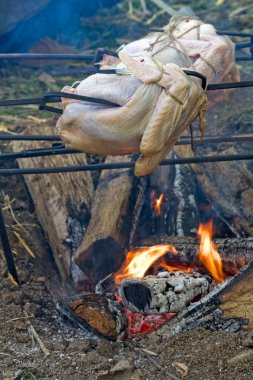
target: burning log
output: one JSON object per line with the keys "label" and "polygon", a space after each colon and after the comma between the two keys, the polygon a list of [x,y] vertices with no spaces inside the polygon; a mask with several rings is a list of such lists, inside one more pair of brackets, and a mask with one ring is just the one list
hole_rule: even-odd
{"label": "burning log", "polygon": [[[172,271],[176,268],[184,266],[180,260],[180,255],[171,244],[161,244],[128,252],[125,262],[117,273],[113,276],[109,276],[99,283],[96,289],[99,293],[98,297],[109,305],[109,309],[118,327],[127,327],[122,322],[123,316],[127,316],[128,324],[125,336],[131,337],[157,329],[167,321],[166,333],[170,334],[170,325],[173,333],[186,329],[191,329],[198,326],[227,329],[238,331],[246,323],[253,323],[253,311],[251,303],[252,299],[249,293],[252,287],[253,271],[253,261],[236,276],[224,281],[227,275],[223,270],[220,257],[211,239],[212,222],[199,228],[200,242],[194,253],[194,259],[189,264],[190,268],[185,267],[184,271]],[[155,263],[159,269],[159,261],[163,256],[167,258],[168,264],[160,262],[160,266],[167,268],[171,271],[161,272],[156,275],[143,276]],[[201,263],[221,285],[216,285],[209,276],[201,274],[204,269]],[[248,309],[249,320],[245,321],[244,306]],[[174,317],[180,322],[175,326],[173,321],[168,322]],[[252,239],[249,239],[249,251],[252,251]],[[175,265],[171,265],[171,261],[168,256],[174,259]],[[97,330],[104,335],[100,325]],[[81,318],[88,322],[85,314],[83,318],[80,313]],[[196,268],[199,272],[194,272],[191,268]],[[210,260],[205,259],[207,253]],[[243,299],[243,307],[239,301]],[[197,254],[200,261],[196,261]],[[214,291],[209,293],[212,287]],[[242,261],[246,261],[244,256]],[[228,244],[227,248],[232,246]]]}
{"label": "burning log", "polygon": [[[174,236],[170,237],[165,235],[160,236],[154,236],[148,239],[146,239],[144,243],[139,243],[140,247],[153,245],[158,243],[167,244],[174,246],[178,253],[176,256],[171,252],[166,253],[166,262],[173,266],[174,265],[185,269],[193,267],[194,268],[198,268],[202,266],[198,258],[199,246],[199,239],[188,237],[180,237]],[[224,271],[229,275],[235,275],[239,270],[253,259],[253,240],[252,236],[247,238],[238,238],[214,239],[214,242],[220,254],[222,261]]]}
{"label": "burning log", "polygon": [[[89,277],[94,286],[100,280],[109,274],[118,270],[124,259],[125,248],[127,248],[135,227],[138,221],[138,217],[143,203],[144,197],[143,186],[145,189],[145,180],[135,178],[131,170],[106,171],[102,172],[98,186],[96,190],[92,204],[91,213],[91,218],[83,240],[76,254],[75,260],[78,265]],[[116,162],[121,161],[122,157],[108,157],[106,162]],[[128,157],[129,162],[132,159]]]}
{"label": "burning log", "polygon": [[156,276],[148,276],[141,278],[133,278],[122,281],[118,288],[118,291],[123,304],[128,309],[135,312],[144,312],[148,314],[155,314],[169,312],[179,312],[188,304],[195,299],[204,296],[209,292],[210,284],[212,281],[210,277],[202,275],[196,272],[187,273],[181,271],[169,272],[165,271],[160,273]]}
{"label": "burning log", "polygon": [[166,326],[161,329],[162,336],[170,336],[183,331],[187,331],[198,327],[202,327],[215,330],[223,330],[229,332],[236,332],[246,328],[248,330],[253,328],[253,294],[252,290],[253,286],[253,260],[235,276],[230,278],[223,282],[205,297],[201,299],[198,303],[193,304],[181,312]]}
{"label": "burning log", "polygon": [[[90,209],[93,192],[93,184],[91,176],[89,172],[80,172],[78,173],[72,173],[41,175],[35,175],[25,176],[25,180],[30,193],[33,200],[38,218],[42,226],[53,253],[55,261],[59,271],[62,281],[69,281],[71,277],[71,257],[83,238],[83,234],[87,226],[90,216]],[[17,160],[20,166],[26,168],[43,167],[50,166],[81,165],[86,163],[86,158],[84,154],[75,154],[75,155],[47,157],[39,157]],[[14,150],[31,149],[38,148],[38,143],[34,142],[13,142]],[[52,128],[45,128],[45,134],[52,134]],[[43,143],[43,147],[48,146]]]}

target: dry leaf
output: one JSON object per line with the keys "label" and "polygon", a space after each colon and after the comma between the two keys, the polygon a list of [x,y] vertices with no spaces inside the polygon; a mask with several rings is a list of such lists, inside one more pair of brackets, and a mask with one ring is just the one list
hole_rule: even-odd
{"label": "dry leaf", "polygon": [[158,354],[154,352],[144,348],[140,348],[140,352],[141,351],[148,354],[152,356],[158,356]]}
{"label": "dry leaf", "polygon": [[0,132],[8,132],[10,134],[14,134],[16,133],[11,131],[5,126],[7,125],[1,124],[0,125]]}
{"label": "dry leaf", "polygon": [[15,286],[20,286],[18,284],[10,273],[11,272],[8,272],[8,276],[11,281]]}
{"label": "dry leaf", "polygon": [[44,119],[36,117],[30,115],[26,118],[36,123],[41,123],[48,122],[48,119]]}
{"label": "dry leaf", "polygon": [[178,362],[174,362],[173,365],[173,367],[174,365],[176,369],[182,376],[183,379],[188,373],[189,371],[189,368],[183,363]]}
{"label": "dry leaf", "polygon": [[229,18],[230,20],[234,18],[235,17],[236,17],[241,13],[245,11],[248,11],[251,7],[252,9],[252,5],[248,5],[244,6],[237,8],[234,10],[229,14]]}
{"label": "dry leaf", "polygon": [[36,256],[33,252],[28,246],[21,236],[15,231],[13,231],[13,232],[19,241],[20,243],[23,247],[28,253],[31,257],[35,258]]}

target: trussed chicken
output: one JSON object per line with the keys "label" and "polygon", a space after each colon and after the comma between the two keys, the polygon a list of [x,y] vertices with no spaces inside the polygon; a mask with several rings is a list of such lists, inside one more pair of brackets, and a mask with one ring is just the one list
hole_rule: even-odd
{"label": "trussed chicken", "polygon": [[[121,107],[112,107],[85,102],[64,99],[64,111],[57,124],[58,132],[66,146],[88,153],[107,155],[124,155],[134,153],[142,153],[135,165],[135,175],[142,176],[148,174],[154,170],[160,161],[164,159],[185,130],[195,119],[199,118],[200,128],[203,134],[205,127],[204,113],[207,105],[206,94],[201,85],[201,80],[195,77],[186,75],[182,69],[194,70],[206,76],[208,82],[239,81],[239,73],[235,63],[233,43],[226,37],[217,35],[212,25],[202,23],[197,17],[173,17],[163,32],[153,33],[142,39],[126,45],[119,53],[119,58],[110,63],[110,67],[118,69],[119,74],[99,74],[93,75],[82,81],[76,88],[66,87],[62,90],[80,95],[101,98],[119,104]],[[221,91],[210,99],[210,105],[226,98],[229,92]]]}

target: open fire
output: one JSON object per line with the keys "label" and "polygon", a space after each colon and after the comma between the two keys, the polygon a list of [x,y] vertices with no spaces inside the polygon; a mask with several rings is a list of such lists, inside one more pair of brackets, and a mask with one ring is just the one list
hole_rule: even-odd
{"label": "open fire", "polygon": [[[84,321],[97,332],[112,339],[129,338],[153,331],[173,318],[176,323],[182,314],[200,306],[207,299],[214,296],[212,290],[220,292],[218,285],[228,276],[236,274],[243,264],[232,261],[224,255],[224,246],[219,245],[222,258],[213,242],[213,219],[199,225],[199,219],[192,218],[193,212],[187,214],[188,219],[179,212],[175,220],[180,228],[186,219],[190,229],[193,226],[198,239],[184,236],[191,236],[172,231],[172,238],[165,233],[163,238],[163,223],[174,223],[169,213],[181,201],[176,197],[170,197],[166,194],[147,188],[146,199],[147,208],[143,214],[143,226],[136,232],[133,221],[133,234],[128,234],[127,227],[138,213],[129,214],[129,219],[120,218],[117,212],[115,216],[118,236],[112,233],[109,240],[107,227],[102,235],[100,229],[95,229],[100,235],[94,234],[94,230],[86,232],[88,244],[80,249],[81,257],[87,265],[83,267],[94,282],[95,292],[90,295],[84,294],[83,300],[78,294],[77,300],[70,302],[69,306],[76,316]],[[138,249],[131,249],[124,257],[124,247],[128,246],[129,240],[133,246],[140,239],[148,246],[140,245]],[[98,216],[94,219],[96,223],[91,225],[101,227],[101,203],[99,202]],[[210,218],[211,212],[209,207],[205,212],[201,211],[202,219]],[[117,224],[122,220],[121,231]],[[137,190],[142,194],[140,185]],[[104,187],[100,193],[104,196]],[[103,273],[105,267],[108,273]],[[95,235],[96,241],[92,240]]]}
{"label": "open fire", "polygon": [[226,279],[227,277],[223,271],[222,265],[222,261],[220,255],[216,249],[215,245],[212,240],[213,220],[211,220],[206,223],[199,226],[198,233],[199,238],[200,236],[199,259],[200,261],[211,274],[215,281],[219,283]]}
{"label": "open fire", "polygon": [[127,255],[126,259],[124,263],[120,269],[115,275],[115,284],[118,285],[123,279],[135,277],[143,277],[150,267],[161,257],[165,255],[169,252],[171,252],[175,255],[177,255],[177,252],[174,246],[169,244],[167,245],[156,245],[151,247],[143,248],[133,251],[129,251]]}
{"label": "open fire", "polygon": [[[115,284],[119,285],[122,280],[135,277],[139,278],[144,277],[147,272],[158,259],[163,258],[159,263],[159,266],[169,271],[184,271],[189,272],[193,270],[193,267],[186,267],[176,264],[172,265],[166,262],[166,256],[169,252],[176,256],[178,253],[175,247],[170,244],[161,244],[145,248],[141,248],[134,251],[128,251],[125,261],[119,270],[115,275]],[[212,219],[206,223],[200,224],[198,231],[198,235],[200,239],[198,254],[199,260],[210,274],[211,274],[214,280],[219,283],[226,279],[226,275],[223,270],[221,258],[212,240],[213,223]]]}
{"label": "open fire", "polygon": [[[210,285],[211,278],[198,276],[198,269],[194,263],[187,267],[176,263],[175,259],[171,264],[169,257],[177,258],[178,253],[175,247],[170,244],[160,244],[128,252],[125,261],[119,270],[115,273],[114,277],[115,285],[119,288],[116,297],[118,302],[124,305],[123,308],[128,321],[128,337],[150,332],[175,316],[182,306],[200,299],[210,291]],[[199,244],[198,253],[198,260],[211,275],[214,281],[219,283],[226,279],[226,275],[223,270],[221,258],[212,240],[213,226],[213,221],[209,220],[208,222],[201,224],[198,229]],[[156,276],[149,276],[145,277],[156,264],[159,269],[166,270],[165,272],[161,272]],[[161,195],[153,204],[157,216],[160,212],[160,207],[163,197]],[[172,272],[175,273],[174,277],[169,277]]]}
{"label": "open fire", "polygon": [[160,216],[161,214],[161,207],[163,203],[164,194],[162,193],[160,194],[158,198],[156,198],[154,189],[151,193],[151,200],[152,206],[154,210],[156,216]]}

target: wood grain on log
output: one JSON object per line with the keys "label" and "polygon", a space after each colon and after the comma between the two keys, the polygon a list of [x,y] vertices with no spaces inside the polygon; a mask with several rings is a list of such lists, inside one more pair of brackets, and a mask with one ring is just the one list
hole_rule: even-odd
{"label": "wood grain on log", "polygon": [[251,262],[249,269],[245,271],[243,277],[238,276],[231,284],[227,289],[223,291],[220,300],[220,308],[223,313],[222,318],[230,319],[231,318],[243,318],[248,320],[248,324],[244,327],[247,329],[253,329],[253,263]]}
{"label": "wood grain on log", "polygon": [[[89,172],[79,172],[75,173],[33,175],[25,176],[26,183],[33,200],[38,218],[45,232],[62,280],[65,281],[70,280],[71,268],[71,256],[81,242],[82,238],[90,217],[90,208],[93,195],[93,183]],[[29,168],[37,167],[56,166],[81,165],[86,164],[86,158],[84,154],[77,154],[73,155],[69,155],[20,159],[18,161],[20,167]],[[48,147],[48,143],[24,142],[13,142],[14,150],[30,149]],[[43,127],[43,134],[53,134],[53,128]],[[36,133],[35,127],[32,133]]]}
{"label": "wood grain on log", "polygon": [[[128,246],[131,234],[133,220],[135,219],[134,214],[136,201],[138,197],[138,186],[136,186],[140,180],[134,177],[132,170],[125,169],[123,170],[112,170],[102,172],[98,186],[96,190],[92,204],[91,213],[91,218],[86,233],[82,242],[77,251],[75,260],[82,270],[87,274],[94,285],[110,273],[118,270],[123,261],[125,250]],[[122,160],[122,157],[107,157],[106,162],[117,162]],[[138,203],[138,213],[140,208]],[[126,158],[130,161],[130,157]]]}

